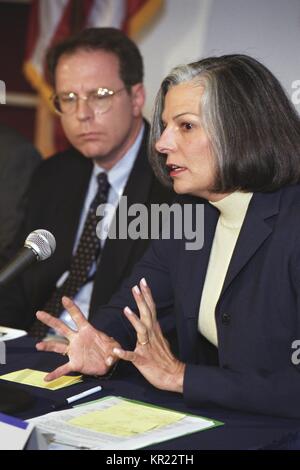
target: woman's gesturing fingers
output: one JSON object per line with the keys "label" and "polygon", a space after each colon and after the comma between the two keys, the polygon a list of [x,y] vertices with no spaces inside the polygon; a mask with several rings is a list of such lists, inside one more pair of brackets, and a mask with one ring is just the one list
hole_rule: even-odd
{"label": "woman's gesturing fingers", "polygon": [[156,307],[155,303],[153,299],[151,290],[149,287],[145,278],[143,278],[140,282],[140,288],[146,302],[151,312],[152,320],[152,321],[156,321]]}
{"label": "woman's gesturing fingers", "polygon": [[38,311],[36,314],[37,319],[48,326],[50,328],[51,328],[55,330],[62,336],[69,338],[70,336],[73,332],[73,330],[66,326],[66,324],[59,319],[52,316],[52,315],[42,311]]}
{"label": "woman's gesturing fingers", "polygon": [[150,299],[148,289],[142,288],[141,290],[136,284],[132,289],[132,293],[136,302],[137,306],[139,310],[141,320],[147,327],[147,328],[151,329],[153,325],[153,318],[156,319],[156,315],[155,306],[153,301],[148,304],[145,294],[147,295],[148,299]]}
{"label": "woman's gesturing fingers", "polygon": [[136,356],[135,352],[131,351],[127,351],[120,348],[114,348],[113,351],[114,354],[120,359],[134,363]]}
{"label": "woman's gesturing fingers", "polygon": [[148,343],[149,341],[149,333],[148,329],[141,319],[136,316],[129,307],[125,307],[124,309],[124,313],[132,325],[135,330],[137,334],[137,341],[139,344],[144,345]]}
{"label": "woman's gesturing fingers", "polygon": [[152,295],[151,291],[144,277],[140,282],[140,288],[136,284],[132,289],[132,293],[136,302],[139,312],[140,318],[132,312],[132,310],[128,307],[124,308],[124,313],[134,328],[137,334],[137,341],[140,345],[144,345],[148,343],[150,338],[153,333],[153,328],[157,321],[156,314],[156,307]]}
{"label": "woman's gesturing fingers", "polygon": [[52,341],[43,341],[36,344],[36,349],[39,351],[55,352],[61,354],[65,354],[67,349],[67,345],[60,342]]}
{"label": "woman's gesturing fingers", "polygon": [[62,299],[62,303],[64,307],[68,312],[75,323],[78,329],[79,329],[88,324],[87,320],[79,308],[73,301],[73,300],[68,297],[64,296]]}
{"label": "woman's gesturing fingers", "polygon": [[56,369],[50,373],[45,376],[44,380],[48,382],[59,378],[73,371],[72,370],[70,363],[69,361],[68,363],[61,366]]}

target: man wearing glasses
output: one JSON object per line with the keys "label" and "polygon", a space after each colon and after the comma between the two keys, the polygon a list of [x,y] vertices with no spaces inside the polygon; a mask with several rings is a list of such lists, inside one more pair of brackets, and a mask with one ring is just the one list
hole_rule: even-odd
{"label": "man wearing glasses", "polygon": [[[143,63],[141,55],[135,44],[119,30],[112,28],[91,28],[51,48],[47,56],[49,75],[54,91],[52,99],[56,111],[60,116],[63,130],[72,147],[43,162],[32,181],[28,213],[24,230],[24,237],[34,229],[41,228],[49,230],[54,234],[57,244],[56,252],[49,260],[38,264],[26,272],[16,285],[10,287],[0,296],[0,324],[28,329],[34,337],[43,337],[50,333],[35,318],[36,310],[43,309],[62,319],[70,326],[74,326],[67,312],[63,310],[61,299],[63,295],[72,297],[85,315],[91,318],[99,305],[106,304],[144,251],[149,240],[114,239],[102,237],[100,241],[96,234],[96,224],[100,221],[95,212],[99,205],[106,202],[114,207],[118,217],[118,206],[121,196],[127,196],[127,205],[172,202],[173,194],[161,186],[154,176],[147,159],[147,148],[148,124],[142,116],[145,94],[143,83]],[[115,214],[110,212],[106,217],[104,226],[109,227]]]}

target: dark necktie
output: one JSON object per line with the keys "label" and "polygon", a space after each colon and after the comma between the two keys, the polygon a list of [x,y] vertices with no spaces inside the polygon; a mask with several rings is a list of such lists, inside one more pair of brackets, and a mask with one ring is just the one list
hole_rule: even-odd
{"label": "dark necktie", "polygon": [[[80,289],[88,280],[92,265],[97,259],[99,255],[101,247],[99,239],[96,232],[96,227],[100,220],[96,215],[96,211],[98,206],[106,203],[109,189],[109,184],[106,173],[102,172],[97,176],[98,182],[98,191],[90,206],[79,243],[76,252],[71,260],[69,275],[61,286],[55,289],[51,296],[41,310],[47,311],[57,318],[63,310],[61,299],[63,296],[74,297]],[[30,335],[41,338],[45,336],[49,328],[37,319],[29,330]]]}

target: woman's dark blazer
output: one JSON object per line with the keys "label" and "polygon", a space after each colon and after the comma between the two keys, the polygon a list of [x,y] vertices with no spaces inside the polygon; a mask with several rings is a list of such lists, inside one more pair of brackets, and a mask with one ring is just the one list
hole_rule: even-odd
{"label": "woman's dark blazer", "polygon": [[134,335],[122,313],[122,308],[127,305],[134,307],[130,289],[142,277],[146,278],[152,290],[160,318],[164,321],[164,312],[172,309],[176,322],[180,359],[187,364],[184,379],[184,399],[189,406],[213,405],[245,411],[300,418],[300,354],[293,347],[293,342],[300,339],[300,185],[294,185],[269,193],[255,193],[252,198],[233,254],[215,312],[218,340],[217,360],[212,360],[213,348],[198,331],[198,315],[201,296],[219,212],[207,202],[190,197],[181,197],[181,203],[204,203],[204,244],[201,250],[187,251],[185,247],[186,239],[158,240],[154,241],[129,278],[107,306],[100,309],[92,321],[97,327],[116,337],[125,347],[134,346]]}

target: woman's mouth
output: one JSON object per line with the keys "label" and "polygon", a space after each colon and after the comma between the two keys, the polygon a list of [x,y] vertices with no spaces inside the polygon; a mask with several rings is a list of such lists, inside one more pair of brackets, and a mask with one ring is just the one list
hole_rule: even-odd
{"label": "woman's mouth", "polygon": [[182,173],[182,172],[186,171],[186,168],[175,164],[167,164],[167,167],[169,172],[169,176],[171,177],[175,177]]}

